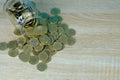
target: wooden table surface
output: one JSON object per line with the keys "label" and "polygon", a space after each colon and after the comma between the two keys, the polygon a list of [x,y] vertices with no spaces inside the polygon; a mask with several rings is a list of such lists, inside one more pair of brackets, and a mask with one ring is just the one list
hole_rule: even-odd
{"label": "wooden table surface", "polygon": [[[48,65],[48,69],[44,72],[39,72],[36,68],[35,66],[29,65],[31,64],[21,62],[18,58],[12,58],[8,56],[7,51],[0,51],[0,80],[120,80],[120,0],[35,0],[40,4],[38,8],[42,11],[49,12],[49,10],[53,7],[57,7],[61,8],[65,24],[66,22],[72,29],[73,27],[76,31],[76,44],[73,46],[67,46],[64,50],[59,52],[54,56],[52,60]],[[5,41],[9,41],[17,38],[18,37],[14,35],[12,31],[13,31],[14,27],[3,13],[2,10],[3,3],[5,2],[4,0],[0,0],[0,42]]]}

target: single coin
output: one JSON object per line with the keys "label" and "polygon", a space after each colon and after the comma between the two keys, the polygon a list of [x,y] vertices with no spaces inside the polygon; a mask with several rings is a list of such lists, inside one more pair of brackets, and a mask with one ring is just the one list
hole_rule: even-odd
{"label": "single coin", "polygon": [[58,18],[58,22],[61,23],[63,19],[61,16],[55,16]]}
{"label": "single coin", "polygon": [[33,65],[37,64],[39,62],[39,58],[36,56],[30,56],[30,58],[29,63]]}
{"label": "single coin", "polygon": [[68,45],[74,45],[76,43],[76,39],[72,37],[70,38],[68,38]]}
{"label": "single coin", "polygon": [[61,42],[57,41],[52,45],[54,46],[52,46],[54,50],[58,51],[63,49],[63,44]]}
{"label": "single coin", "polygon": [[57,28],[58,29],[57,25],[53,24],[48,24],[48,31],[51,33],[57,32]]}
{"label": "single coin", "polygon": [[65,32],[68,30],[68,25],[64,23],[63,23],[58,26],[63,28]]}
{"label": "single coin", "polygon": [[32,47],[36,47],[39,43],[39,40],[36,38],[31,38],[28,42]]}
{"label": "single coin", "polygon": [[68,42],[68,37],[64,34],[63,34],[59,37],[59,41],[63,43],[63,44],[67,44]]}
{"label": "single coin", "polygon": [[44,61],[48,59],[48,54],[44,51],[42,51],[38,56],[41,61]]}
{"label": "single coin", "polygon": [[30,54],[23,52],[22,51],[19,55],[19,59],[24,62],[28,62],[30,59]]}
{"label": "single coin", "polygon": [[0,50],[6,50],[8,48],[8,44],[5,42],[0,42]]}
{"label": "single coin", "polygon": [[39,38],[39,41],[42,43],[40,44],[47,45],[48,45],[50,40],[50,38],[46,35],[42,36]]}
{"label": "single coin", "polygon": [[48,34],[48,35],[50,39],[50,44],[52,44],[55,40],[53,35],[52,34]]}
{"label": "single coin", "polygon": [[35,28],[33,29],[35,30],[33,30],[36,35],[45,35],[48,31],[48,30],[47,26],[39,26]]}
{"label": "single coin", "polygon": [[49,55],[48,59],[42,61],[42,62],[47,63],[49,63],[52,59],[51,55],[50,57]]}
{"label": "single coin", "polygon": [[52,8],[51,10],[51,14],[55,15],[59,15],[61,12],[62,11],[58,8]]}
{"label": "single coin", "polygon": [[40,13],[41,18],[46,19],[50,18],[49,17],[49,14],[48,14],[44,12],[42,13]]}
{"label": "single coin", "polygon": [[47,64],[43,62],[41,62],[35,67],[40,71],[45,71],[47,68]]}
{"label": "single coin", "polygon": [[24,35],[31,38],[32,37],[36,36],[35,35],[33,30],[25,30],[25,34]]}
{"label": "single coin", "polygon": [[19,37],[17,40],[18,44],[20,44],[24,45],[26,42],[26,38],[24,37]]}
{"label": "single coin", "polygon": [[56,23],[61,23],[63,19],[62,18],[61,16],[52,16],[50,17],[49,18],[49,23],[53,24]]}
{"label": "single coin", "polygon": [[37,36],[46,34],[48,29],[47,26],[37,26],[37,27],[33,29],[33,30],[35,34],[36,36],[37,34]]}
{"label": "single coin", "polygon": [[56,40],[57,40],[59,36],[60,35],[56,32],[50,34],[54,35],[53,36],[55,41]]}
{"label": "single coin", "polygon": [[60,37],[63,33],[64,35],[64,29],[62,27],[58,27],[58,30],[57,31]]}
{"label": "single coin", "polygon": [[44,47],[45,46],[39,43],[39,45],[35,47],[34,46],[34,50],[38,52],[43,50]]}
{"label": "single coin", "polygon": [[8,55],[12,57],[16,57],[19,53],[18,49],[11,49],[8,51]]}
{"label": "single coin", "polygon": [[13,48],[13,49],[18,47],[18,43],[17,40],[11,40],[13,41],[9,41],[8,46],[9,48]]}
{"label": "single coin", "polygon": [[42,35],[41,28],[42,30],[42,26],[38,26],[33,29],[33,30],[36,36],[37,35],[38,37],[38,35]]}
{"label": "single coin", "polygon": [[52,56],[52,54],[53,54],[51,49],[48,47],[44,49],[44,52],[46,52],[48,56]]}
{"label": "single coin", "polygon": [[67,36],[71,36],[70,37],[75,35],[76,33],[77,32],[73,29],[68,29],[66,32]]}
{"label": "single coin", "polygon": [[58,23],[59,21],[58,17],[54,16],[53,16],[49,18],[49,22],[52,23]]}
{"label": "single coin", "polygon": [[31,45],[27,44],[23,47],[23,50],[24,52],[29,54],[30,53],[32,52],[33,48]]}

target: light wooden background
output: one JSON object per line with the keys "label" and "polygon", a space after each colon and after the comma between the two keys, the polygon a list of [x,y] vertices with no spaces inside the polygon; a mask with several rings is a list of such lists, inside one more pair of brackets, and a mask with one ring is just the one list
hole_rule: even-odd
{"label": "light wooden background", "polygon": [[[49,12],[49,10],[53,7],[57,7],[61,8],[64,20],[70,27],[75,29],[77,33],[75,37],[77,41],[75,45],[73,46],[66,46],[66,48],[53,57],[53,59],[48,65],[48,69],[44,72],[40,72],[33,66],[29,64],[21,62],[18,58],[12,58],[7,55],[7,51],[0,51],[0,80],[120,80],[120,0],[34,0],[37,1],[39,5],[39,9],[42,11]],[[12,33],[14,27],[2,12],[2,6],[5,1],[4,0],[0,0],[0,42],[5,41],[7,41],[18,38]]]}

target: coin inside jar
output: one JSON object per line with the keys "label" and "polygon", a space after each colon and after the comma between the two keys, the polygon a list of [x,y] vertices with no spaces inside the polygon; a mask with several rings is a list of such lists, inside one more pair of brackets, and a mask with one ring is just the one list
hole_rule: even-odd
{"label": "coin inside jar", "polygon": [[14,7],[16,12],[24,11],[23,10],[24,8],[20,1],[16,2],[13,6]]}
{"label": "coin inside jar", "polygon": [[26,30],[30,29],[34,29],[32,28],[35,27],[37,24],[37,20],[35,19],[31,19],[31,20],[26,22],[24,26],[24,28],[28,29]]}
{"label": "coin inside jar", "polygon": [[36,19],[32,19],[26,23],[26,26],[34,26],[36,23]]}
{"label": "coin inside jar", "polygon": [[22,13],[23,21],[23,22],[22,26],[26,28],[36,26],[37,25],[37,21],[34,17],[33,19],[33,14],[31,12],[27,11],[26,11]]}
{"label": "coin inside jar", "polygon": [[21,5],[20,1],[17,2],[13,5],[16,9],[20,7]]}

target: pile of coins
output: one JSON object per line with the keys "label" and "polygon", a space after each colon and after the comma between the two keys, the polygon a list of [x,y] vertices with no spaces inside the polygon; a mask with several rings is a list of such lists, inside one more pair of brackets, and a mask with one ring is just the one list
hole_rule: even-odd
{"label": "pile of coins", "polygon": [[[9,48],[8,55],[12,57],[18,57],[23,62],[28,62],[33,65],[36,65],[36,67],[39,71],[43,71],[47,69],[47,62],[48,64],[51,60],[53,55],[54,55],[59,51],[63,50],[65,47],[65,45],[73,45],[76,41],[73,36],[76,34],[75,30],[68,27],[68,25],[64,23],[62,23],[62,17],[60,16],[61,10],[58,8],[55,8],[51,9],[51,15],[48,14],[44,12],[40,12],[38,18],[36,18],[37,22],[37,25],[28,26],[23,28],[22,26],[22,33],[17,29],[14,30],[14,34],[18,35],[19,37],[18,39],[7,42],[9,43],[3,42],[1,42],[0,45],[0,50],[7,50],[5,49]],[[33,2],[32,3],[35,7],[35,3]]]}

